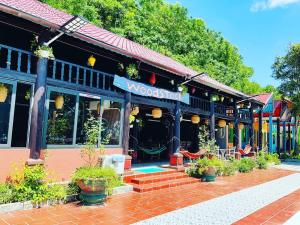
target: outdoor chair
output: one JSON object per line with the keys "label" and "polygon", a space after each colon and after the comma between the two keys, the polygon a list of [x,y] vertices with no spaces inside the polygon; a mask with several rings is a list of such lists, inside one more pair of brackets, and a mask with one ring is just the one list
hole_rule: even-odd
{"label": "outdoor chair", "polygon": [[239,152],[241,155],[241,157],[252,157],[256,156],[256,153],[255,152],[251,152],[252,148],[253,147],[249,144],[247,144],[244,149],[241,149],[240,147]]}

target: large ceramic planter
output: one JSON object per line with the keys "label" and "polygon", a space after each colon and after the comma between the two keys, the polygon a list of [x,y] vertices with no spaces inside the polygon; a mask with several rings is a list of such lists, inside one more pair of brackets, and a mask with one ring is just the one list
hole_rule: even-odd
{"label": "large ceramic planter", "polygon": [[202,181],[208,182],[212,182],[215,181],[216,177],[216,168],[213,166],[209,166],[204,172],[202,177]]}
{"label": "large ceramic planter", "polygon": [[93,205],[102,204],[105,200],[107,195],[106,194],[106,180],[102,178],[92,179],[86,178],[88,179],[82,179],[77,181],[77,185],[80,187],[81,191],[80,196],[79,196],[82,201],[84,205]]}

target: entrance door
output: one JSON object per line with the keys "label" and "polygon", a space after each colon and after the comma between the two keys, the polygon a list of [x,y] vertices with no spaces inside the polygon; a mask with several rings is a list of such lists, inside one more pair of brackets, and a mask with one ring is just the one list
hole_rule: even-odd
{"label": "entrance door", "polygon": [[30,110],[30,104],[31,100],[32,86],[29,84],[21,83],[17,83],[16,93],[15,106],[12,135],[11,147],[27,147],[28,131],[29,126]]}
{"label": "entrance door", "polygon": [[10,147],[11,143],[12,126],[13,122],[14,110],[15,97],[16,87],[16,82],[1,79],[0,82],[0,147]]}

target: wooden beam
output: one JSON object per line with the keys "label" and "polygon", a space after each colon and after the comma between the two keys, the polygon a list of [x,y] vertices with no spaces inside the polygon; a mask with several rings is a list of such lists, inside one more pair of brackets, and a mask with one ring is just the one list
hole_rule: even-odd
{"label": "wooden beam", "polygon": [[210,137],[211,139],[215,139],[215,105],[214,101],[211,101],[210,104]]}
{"label": "wooden beam", "polygon": [[262,128],[263,112],[261,108],[260,107],[259,114],[259,127],[258,136],[258,140],[259,150],[262,150]]}
{"label": "wooden beam", "polygon": [[175,107],[174,114],[175,118],[174,123],[174,130],[173,153],[175,153],[179,152],[181,144],[180,141],[180,118],[181,116],[180,103],[181,102],[177,101]]}

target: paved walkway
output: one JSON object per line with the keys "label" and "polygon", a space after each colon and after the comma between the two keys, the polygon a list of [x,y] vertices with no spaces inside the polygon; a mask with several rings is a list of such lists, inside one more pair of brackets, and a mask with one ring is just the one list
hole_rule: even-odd
{"label": "paved walkway", "polygon": [[168,225],[187,224],[204,225],[208,224],[213,225],[213,224],[220,225],[229,225],[271,203],[299,189],[300,187],[300,174],[297,173],[259,185],[236,192],[217,198],[181,209],[143,221],[135,224],[138,225],[155,225],[159,224]]}
{"label": "paved walkway", "polygon": [[[273,169],[267,170],[257,170],[249,174],[239,174],[229,177],[218,177],[216,182],[209,183],[201,182],[194,184],[156,191],[141,194],[137,193],[133,193],[110,197],[105,206],[95,207],[83,207],[75,203],[25,211],[20,211],[12,213],[0,214],[0,225],[15,224],[28,224],[33,225],[37,224],[41,225],[50,224],[82,224],[86,225],[93,224],[114,225],[112,224],[125,225],[135,223],[141,221],[179,209],[193,205],[213,199],[218,199],[224,197],[229,194],[235,192],[239,192],[244,189],[258,185],[281,178],[290,181],[290,175],[295,176],[292,171]],[[277,198],[294,190],[298,186],[294,183],[290,189],[285,189],[284,193],[277,193]],[[223,217],[228,216],[225,213]],[[267,204],[266,200],[263,204]],[[282,184],[282,181],[277,184]]]}
{"label": "paved walkway", "polygon": [[275,165],[274,168],[289,170],[294,171],[300,172],[300,160],[295,161],[297,160],[293,161],[282,162],[280,165]]}

